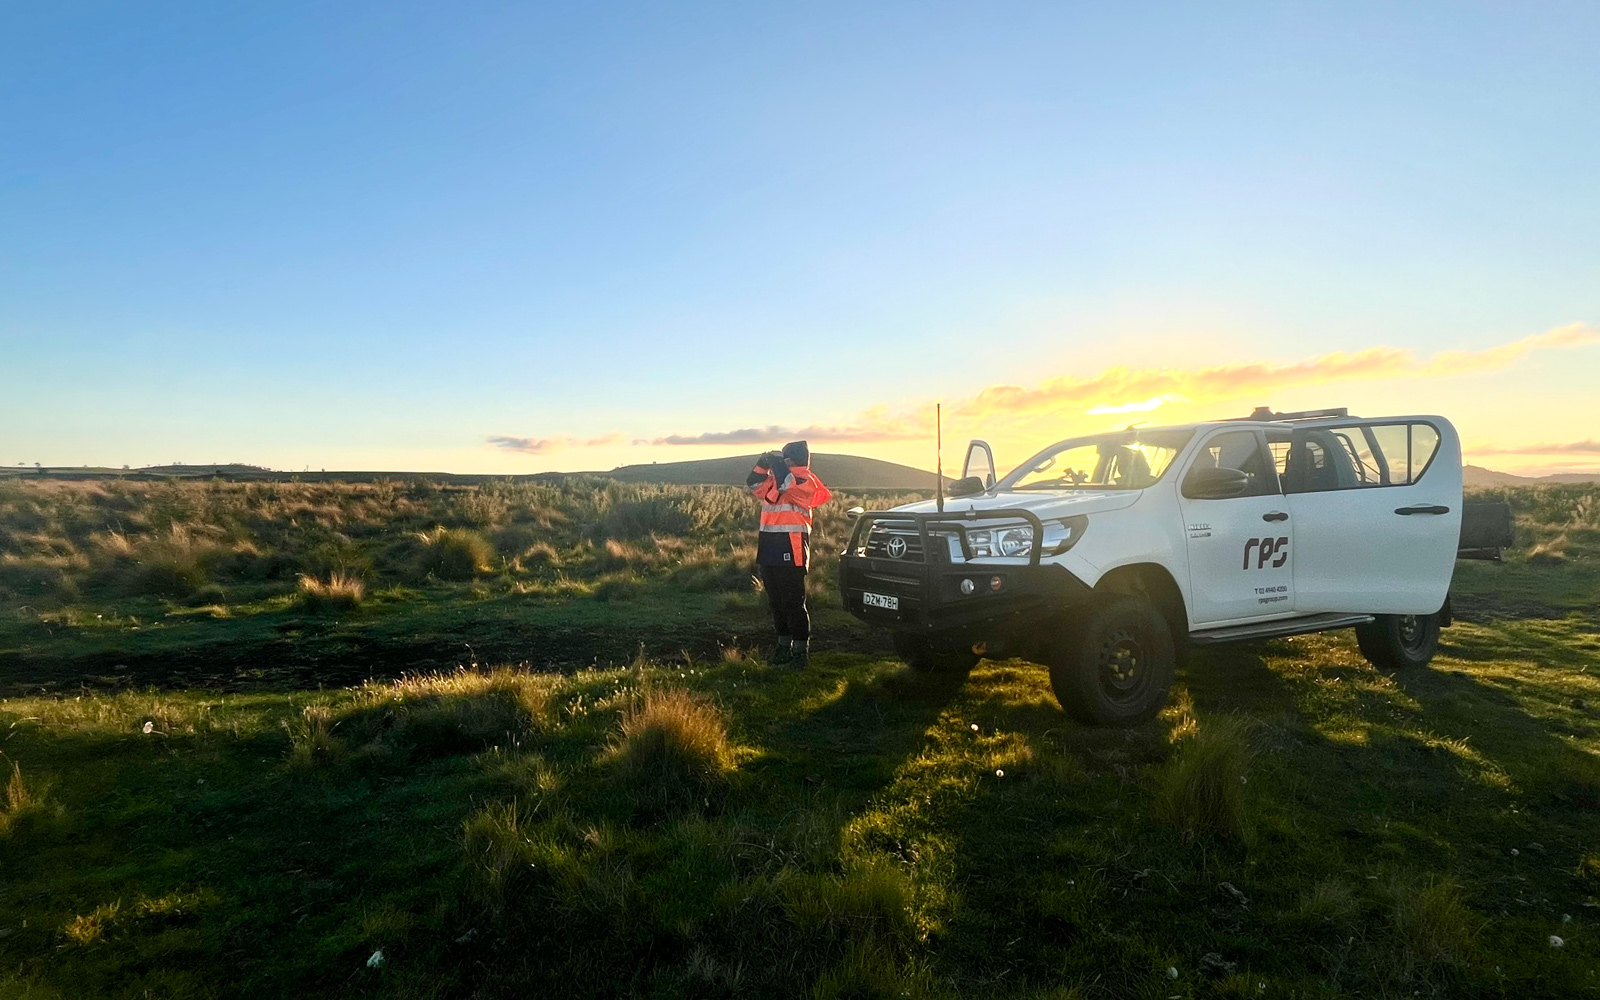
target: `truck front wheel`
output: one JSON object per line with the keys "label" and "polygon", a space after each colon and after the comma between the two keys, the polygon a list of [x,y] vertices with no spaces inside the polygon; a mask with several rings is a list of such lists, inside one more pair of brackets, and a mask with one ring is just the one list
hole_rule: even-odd
{"label": "truck front wheel", "polygon": [[1388,670],[1426,666],[1437,652],[1441,620],[1438,613],[1423,615],[1377,615],[1375,621],[1355,627],[1358,645],[1363,656],[1375,667]]}
{"label": "truck front wheel", "polygon": [[1171,632],[1165,619],[1147,600],[1123,595],[1107,595],[1069,616],[1067,633],[1050,648],[1047,657],[1052,687],[1061,707],[1079,720],[1096,724],[1127,724],[1153,715],[1164,703],[1173,680],[1176,656]]}
{"label": "truck front wheel", "polygon": [[948,648],[937,646],[922,636],[903,633],[894,633],[893,640],[896,652],[914,672],[929,674],[956,674],[969,672],[981,658],[968,647],[955,646]]}

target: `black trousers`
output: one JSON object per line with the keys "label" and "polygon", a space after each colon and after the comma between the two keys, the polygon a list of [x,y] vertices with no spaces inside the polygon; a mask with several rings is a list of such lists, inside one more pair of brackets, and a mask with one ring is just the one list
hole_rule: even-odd
{"label": "black trousers", "polygon": [[761,565],[760,570],[761,578],[770,603],[776,632],[780,636],[787,636],[802,642],[809,639],[809,618],[805,588],[807,570],[802,567],[779,565]]}

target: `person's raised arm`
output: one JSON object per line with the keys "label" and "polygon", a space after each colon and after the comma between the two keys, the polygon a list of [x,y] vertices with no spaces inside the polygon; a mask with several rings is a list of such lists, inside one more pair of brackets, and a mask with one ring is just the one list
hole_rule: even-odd
{"label": "person's raised arm", "polygon": [[782,491],[781,502],[792,503],[809,508],[819,507],[831,499],[831,492],[814,473],[808,469],[794,474],[794,482],[789,489]]}
{"label": "person's raised arm", "polygon": [[769,453],[758,458],[752,471],[747,477],[747,487],[756,498],[771,503],[778,502],[779,486],[772,467],[773,456]]}

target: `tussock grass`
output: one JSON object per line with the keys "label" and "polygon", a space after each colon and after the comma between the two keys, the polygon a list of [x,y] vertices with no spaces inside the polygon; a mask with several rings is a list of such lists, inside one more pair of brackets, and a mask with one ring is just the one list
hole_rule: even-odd
{"label": "tussock grass", "polygon": [[1534,544],[1528,551],[1527,558],[1530,563],[1552,565],[1564,563],[1567,559],[1567,550],[1570,545],[1567,534],[1563,533]]}
{"label": "tussock grass", "polygon": [[299,719],[284,722],[290,736],[291,746],[287,760],[290,767],[297,770],[308,770],[344,759],[347,743],[333,734],[335,722],[333,711],[327,705],[314,705],[304,708]]}
{"label": "tussock grass", "polygon": [[89,946],[101,940],[121,912],[121,901],[117,900],[99,906],[90,912],[73,917],[63,928],[63,934],[71,943],[80,946]]}
{"label": "tussock grass", "polygon": [[888,858],[877,856],[856,860],[838,874],[798,874],[780,881],[786,911],[798,934],[833,944],[871,941],[896,954],[903,954],[918,936],[913,913],[913,888],[903,871]]}
{"label": "tussock grass", "polygon": [[701,805],[712,792],[720,792],[737,766],[723,714],[702,697],[680,687],[650,690],[624,712],[608,754],[638,804],[649,809]]}
{"label": "tussock grass", "polygon": [[1435,879],[1424,881],[1399,881],[1393,889],[1395,899],[1391,914],[1392,925],[1410,957],[1422,963],[1458,964],[1469,954],[1481,923],[1467,905],[1459,886],[1450,879]]}
{"label": "tussock grass", "polygon": [[27,824],[34,817],[44,815],[50,811],[48,803],[42,791],[34,787],[25,779],[20,765],[14,764],[4,790],[4,799],[0,803],[0,837],[4,837]]}
{"label": "tussock grass", "polygon": [[420,574],[455,581],[470,580],[479,574],[489,572],[495,557],[494,547],[483,535],[470,529],[438,527],[417,536],[423,547],[418,561]]}
{"label": "tussock grass", "polygon": [[1181,829],[1190,837],[1209,835],[1225,841],[1246,842],[1250,835],[1245,796],[1250,758],[1249,741],[1250,723],[1234,716],[1216,716],[1194,724],[1193,729],[1177,741],[1172,757],[1159,769],[1154,814]]}
{"label": "tussock grass", "polygon": [[352,761],[399,763],[413,756],[430,757],[476,752],[497,745],[514,746],[547,720],[552,695],[561,682],[557,677],[508,668],[485,671],[459,669],[454,672],[414,675],[387,682],[369,681],[335,706],[311,706],[304,710],[302,723],[291,726],[290,766],[307,767],[346,760],[346,747]]}
{"label": "tussock grass", "polygon": [[299,579],[299,602],[306,610],[318,613],[332,613],[350,611],[360,606],[365,596],[365,584],[359,577],[334,571],[325,580],[309,575],[302,574]]}

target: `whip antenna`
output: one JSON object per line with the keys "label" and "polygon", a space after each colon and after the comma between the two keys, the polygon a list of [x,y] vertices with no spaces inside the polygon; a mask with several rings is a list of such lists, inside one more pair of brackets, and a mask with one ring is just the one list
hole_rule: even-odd
{"label": "whip antenna", "polygon": [[938,513],[944,513],[944,497],[942,467],[942,404],[936,403],[936,504]]}

